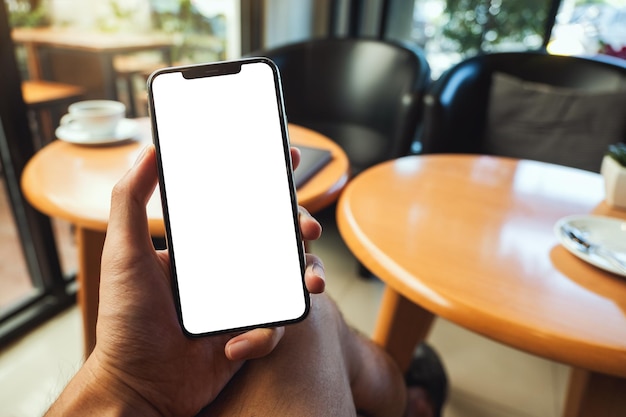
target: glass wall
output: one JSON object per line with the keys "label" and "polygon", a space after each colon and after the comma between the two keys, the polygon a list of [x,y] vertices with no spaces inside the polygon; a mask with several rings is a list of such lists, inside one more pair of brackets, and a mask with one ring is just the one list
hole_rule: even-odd
{"label": "glass wall", "polygon": [[410,39],[423,48],[432,67],[433,77],[437,78],[445,69],[465,58],[483,52],[537,49],[542,47],[551,0],[414,0],[413,21]]}
{"label": "glass wall", "polygon": [[[29,276],[29,273],[20,242],[18,228],[13,213],[11,202],[8,197],[8,191],[4,181],[0,181],[0,316],[4,315],[17,303],[33,296],[36,290]],[[4,174],[2,176],[4,180]]]}
{"label": "glass wall", "polygon": [[563,0],[558,12],[548,49],[551,53],[564,54],[593,54],[600,53],[615,56],[626,59],[626,0]]}
{"label": "glass wall", "polygon": [[[53,39],[58,34],[73,30],[76,36],[60,36],[57,43],[74,42],[79,46],[93,40],[96,49],[99,43],[110,45],[118,40],[122,48],[135,35],[143,36],[141,43],[154,33],[172,37],[171,61],[184,62],[213,61],[239,55],[239,27],[238,0],[108,0],[93,1],[72,0],[2,0],[0,17],[2,65],[0,69],[1,81],[0,165],[0,329],[0,341],[6,341],[73,302],[75,290],[74,278],[77,271],[77,251],[72,225],[59,219],[49,219],[34,210],[24,199],[18,182],[24,165],[42,142],[41,127],[34,111],[28,111],[20,92],[21,81],[41,79],[79,85],[85,89],[87,98],[111,98],[125,101],[129,110],[133,96],[133,106],[146,108],[142,93],[145,89],[145,78],[154,67],[168,64],[154,54],[128,54],[114,58],[115,84],[113,89],[92,90],[93,80],[103,74],[84,70],[82,65],[63,65],[63,79],[57,79],[48,58],[51,54],[37,57],[39,50],[15,39],[13,29],[29,30],[33,28],[47,30],[46,37]],[[53,110],[60,116],[66,111],[59,106]],[[98,54],[92,54],[92,61],[99,62]],[[132,116],[148,114],[141,110]],[[103,91],[113,96],[101,96]],[[61,61],[68,61],[65,54]]]}
{"label": "glass wall", "polygon": [[[531,50],[547,47],[549,52],[559,54],[606,54],[626,58],[626,0],[430,0],[414,0],[410,33],[402,34],[399,38],[413,42],[423,48],[432,67],[433,75],[435,79],[447,68],[463,59],[476,54],[500,51]],[[391,15],[390,19],[398,21],[398,17]],[[392,37],[398,37],[391,29]]]}
{"label": "glass wall", "polygon": [[20,78],[9,27],[9,16],[4,1],[0,6],[0,87],[2,93],[0,101],[0,179],[2,183],[0,201],[0,231],[2,239],[0,243],[0,290],[2,297],[0,308],[0,343],[5,342],[73,303],[75,290],[72,286],[72,282],[63,276],[50,220],[33,209],[25,200],[20,188],[19,179],[26,162],[34,152],[34,143],[27,115],[27,108],[22,98]]}

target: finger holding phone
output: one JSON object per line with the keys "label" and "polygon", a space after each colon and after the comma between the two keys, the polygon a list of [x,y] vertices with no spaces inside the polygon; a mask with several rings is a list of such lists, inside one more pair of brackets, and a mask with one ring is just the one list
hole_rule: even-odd
{"label": "finger holding phone", "polygon": [[[128,174],[113,188],[110,219],[102,257],[100,296],[95,349],[50,410],[48,415],[82,415],[116,409],[139,415],[194,415],[214,399],[247,359],[269,355],[283,335],[282,325],[303,320],[309,309],[309,292],[323,292],[323,266],[315,256],[304,253],[302,240],[315,240],[322,231],[318,223],[297,206],[291,173],[299,161],[297,150],[290,153],[278,74],[274,66],[264,61],[249,67],[225,67],[224,77],[206,77],[203,69],[194,68],[185,75],[178,70],[166,71],[165,94],[154,99],[151,110],[157,146],[148,146]],[[151,242],[145,206],[160,179],[169,251],[156,251]],[[255,194],[266,204],[249,205]],[[190,189],[201,178],[204,186]],[[182,281],[186,292],[184,298],[179,291]]]}
{"label": "finger holding phone", "polygon": [[[96,345],[93,352],[46,415],[81,415],[113,408],[132,410],[135,415],[195,415],[202,407],[211,402],[247,359],[267,355],[273,350],[283,333],[283,328],[256,329],[234,336],[226,334],[212,337],[190,338],[183,334],[174,305],[168,252],[155,250],[150,239],[145,206],[157,182],[156,158],[154,146],[146,149],[133,168],[116,186],[113,194],[111,213],[103,254]],[[306,283],[311,293],[322,292],[324,287],[323,265],[317,257],[307,254]],[[321,234],[321,226],[305,211],[299,216],[303,239],[315,241]],[[253,231],[256,223],[264,221],[251,211],[245,220]],[[298,160],[297,152],[292,152],[295,167]],[[212,268],[208,262],[204,268]]]}

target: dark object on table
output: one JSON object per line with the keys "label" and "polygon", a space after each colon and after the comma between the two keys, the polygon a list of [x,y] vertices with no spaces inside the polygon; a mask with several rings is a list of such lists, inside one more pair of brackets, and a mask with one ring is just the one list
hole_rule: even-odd
{"label": "dark object on table", "polygon": [[332,156],[331,152],[325,149],[316,148],[298,145],[296,147],[300,150],[301,156],[300,164],[294,172],[294,180],[296,188],[299,188],[303,185],[327,164],[332,160]]}

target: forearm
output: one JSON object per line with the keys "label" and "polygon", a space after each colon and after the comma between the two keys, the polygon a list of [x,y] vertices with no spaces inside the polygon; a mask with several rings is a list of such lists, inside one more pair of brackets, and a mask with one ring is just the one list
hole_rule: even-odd
{"label": "forearm", "polygon": [[99,368],[88,359],[86,363],[72,379],[59,397],[45,415],[46,417],[95,415],[102,416],[160,416],[161,414],[130,388],[125,386],[118,381],[109,373]]}

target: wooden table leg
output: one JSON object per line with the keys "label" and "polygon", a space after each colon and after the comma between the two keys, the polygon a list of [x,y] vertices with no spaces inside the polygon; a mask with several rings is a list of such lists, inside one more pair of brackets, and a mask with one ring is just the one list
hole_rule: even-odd
{"label": "wooden table leg", "polygon": [[626,415],[626,379],[616,377],[589,371],[577,368],[572,368],[570,376],[569,385],[563,415],[565,417],[594,417],[598,416],[607,417],[621,417]]}
{"label": "wooden table leg", "polygon": [[100,269],[101,263],[101,256],[105,237],[105,233],[86,229],[81,227],[77,227],[78,264],[78,290],[77,297],[83,320],[84,348],[84,354],[86,359],[94,348],[96,340],[96,326],[99,298]]}
{"label": "wooden table leg", "polygon": [[373,340],[385,349],[391,356],[402,370],[407,370],[410,364],[414,350],[418,343],[426,338],[428,334],[434,319],[433,314],[405,298],[387,285],[383,296],[374,333]]}

